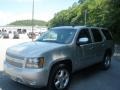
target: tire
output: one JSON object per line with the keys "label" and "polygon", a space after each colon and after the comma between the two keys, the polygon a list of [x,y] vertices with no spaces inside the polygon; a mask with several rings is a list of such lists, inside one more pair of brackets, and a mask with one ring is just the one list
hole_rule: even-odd
{"label": "tire", "polygon": [[49,79],[47,87],[48,90],[67,90],[69,87],[71,80],[71,72],[68,67],[63,64],[58,64],[60,65],[56,65],[55,68],[54,66],[51,72],[49,73],[51,73]]}
{"label": "tire", "polygon": [[109,54],[105,54],[102,64],[102,68],[105,70],[108,70],[110,68],[111,64],[111,56]]}

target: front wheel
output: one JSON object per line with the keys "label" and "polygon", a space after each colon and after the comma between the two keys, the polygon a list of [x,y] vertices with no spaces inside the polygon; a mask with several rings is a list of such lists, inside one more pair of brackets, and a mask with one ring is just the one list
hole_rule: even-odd
{"label": "front wheel", "polygon": [[71,79],[71,73],[69,69],[67,69],[69,68],[62,64],[55,66],[51,73],[48,84],[48,89],[51,90],[67,90],[69,86]]}

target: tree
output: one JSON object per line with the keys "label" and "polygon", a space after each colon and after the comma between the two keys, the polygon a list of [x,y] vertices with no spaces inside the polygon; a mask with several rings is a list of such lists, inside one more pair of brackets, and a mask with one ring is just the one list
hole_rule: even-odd
{"label": "tree", "polygon": [[106,27],[110,29],[113,34],[114,40],[118,42],[120,42],[120,37],[119,39],[120,31],[120,15],[119,17],[120,13],[120,4],[119,0],[79,0],[79,3],[74,3],[71,8],[70,6],[67,10],[63,10],[57,13],[53,19],[49,22],[49,26],[52,27],[56,26],[71,25],[84,25],[85,21],[85,11],[87,11],[87,25],[89,26]]}
{"label": "tree", "polygon": [[109,0],[109,9],[110,7],[109,11],[110,10],[108,18],[108,22],[107,23],[108,27],[111,31],[113,34],[114,40],[118,43],[120,43],[120,15],[119,17],[120,13],[120,1],[118,0]]}
{"label": "tree", "polygon": [[79,0],[78,3],[82,4],[87,0]]}

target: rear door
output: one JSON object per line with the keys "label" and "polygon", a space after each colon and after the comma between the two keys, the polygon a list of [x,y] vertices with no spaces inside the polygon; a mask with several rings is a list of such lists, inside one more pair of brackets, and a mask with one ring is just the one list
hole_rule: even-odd
{"label": "rear door", "polygon": [[101,29],[102,32],[105,38],[105,43],[104,41],[105,46],[104,44],[105,47],[104,48],[105,50],[109,48],[111,48],[113,52],[111,53],[114,53],[114,44],[111,33],[106,29]]}
{"label": "rear door", "polygon": [[104,47],[105,43],[104,45],[104,40],[100,31],[98,28],[91,28],[91,32],[93,37],[94,42],[93,43],[93,47],[94,51],[93,49],[94,59],[95,64],[96,62],[100,62],[103,58],[104,52]]}

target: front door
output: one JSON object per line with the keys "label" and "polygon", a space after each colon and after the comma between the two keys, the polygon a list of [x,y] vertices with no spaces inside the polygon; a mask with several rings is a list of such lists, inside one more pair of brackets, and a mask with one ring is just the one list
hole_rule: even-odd
{"label": "front door", "polygon": [[80,39],[81,38],[88,38],[88,42],[84,43],[80,43],[80,44],[76,46],[76,48],[78,60],[77,59],[78,63],[79,69],[86,67],[92,64],[93,64],[93,60],[94,54],[93,53],[94,51],[91,37],[90,32],[88,28],[87,28],[80,30],[80,32],[77,39],[77,43]]}

